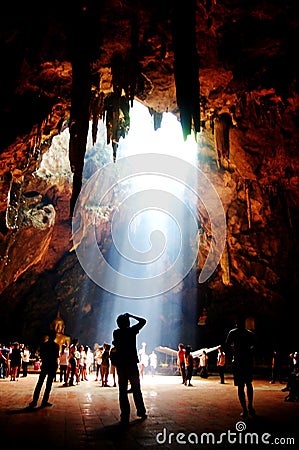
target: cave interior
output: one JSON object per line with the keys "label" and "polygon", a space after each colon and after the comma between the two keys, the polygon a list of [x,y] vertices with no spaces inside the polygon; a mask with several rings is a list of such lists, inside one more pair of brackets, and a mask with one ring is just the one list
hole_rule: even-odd
{"label": "cave interior", "polygon": [[[156,131],[160,129],[164,114],[173,114],[180,123],[183,141],[193,136],[197,143],[197,164],[214,186],[222,202],[226,219],[226,244],[214,273],[203,284],[197,281],[211,247],[211,228],[205,208],[198,204],[198,255],[196,264],[180,284],[180,288],[161,295],[159,316],[152,316],[161,328],[160,341],[154,344],[177,347],[177,338],[195,347],[211,346],[222,343],[236,315],[242,313],[257,334],[260,363],[279,345],[288,355],[297,344],[299,237],[299,133],[298,60],[296,53],[299,25],[298,5],[296,1],[218,0],[189,0],[185,2],[166,0],[84,0],[60,2],[54,0],[42,6],[31,2],[19,5],[5,4],[1,16],[0,56],[2,63],[2,79],[0,87],[0,268],[1,342],[9,343],[16,340],[36,346],[58,313],[63,317],[68,335],[90,345],[111,339],[104,322],[114,313],[109,302],[120,302],[91,280],[78,262],[72,239],[72,219],[77,199],[85,182],[106,162],[116,163],[120,141],[125,140],[130,128],[130,115],[135,100],[147,108]],[[99,242],[105,250],[111,245],[111,236],[101,234],[118,205],[116,199],[113,208],[99,211]],[[147,313],[141,300],[132,299],[130,312]],[[88,228],[87,224],[81,239],[88,245]],[[179,301],[180,316],[174,311]]]}

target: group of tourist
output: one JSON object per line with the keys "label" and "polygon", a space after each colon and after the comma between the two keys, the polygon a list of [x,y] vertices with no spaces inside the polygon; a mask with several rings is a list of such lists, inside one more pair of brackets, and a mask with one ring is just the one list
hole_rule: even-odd
{"label": "group of tourist", "polygon": [[194,367],[194,359],[191,351],[192,349],[190,345],[186,346],[182,343],[178,344],[177,358],[177,362],[182,379],[182,383],[185,385],[192,386],[191,381],[193,373]]}
{"label": "group of tourist", "polygon": [[22,377],[27,377],[28,373],[28,367],[31,361],[31,354],[28,346],[15,342],[7,346],[0,343],[0,378],[2,379],[10,377],[10,381],[17,381],[22,370]]}
{"label": "group of tourist", "polygon": [[[245,418],[249,415],[255,415],[255,411],[253,407],[253,367],[255,348],[256,348],[255,335],[252,331],[245,328],[245,320],[240,318],[235,322],[235,327],[228,334],[225,341],[225,345],[231,365],[234,380],[234,384],[237,388],[238,398],[242,407],[242,411],[241,416]],[[289,355],[290,361],[290,367],[289,372],[286,377],[287,381],[286,386],[281,390],[288,393],[284,401],[299,401],[299,362],[298,351]],[[182,343],[178,343],[177,362],[182,379],[182,383],[189,386],[192,386],[191,382],[192,374],[196,365],[192,353],[190,346],[186,346]],[[276,350],[273,353],[271,364],[271,378],[270,383],[275,383],[277,378],[281,384],[283,382],[281,357]],[[221,384],[225,384],[225,373],[227,357],[222,347],[219,345],[216,362]],[[208,356],[204,349],[199,357],[199,375],[203,378],[208,378]]]}
{"label": "group of tourist", "polygon": [[[121,413],[121,423],[126,426],[129,422],[130,412],[130,403],[128,397],[130,384],[138,416],[144,421],[147,417],[140,385],[139,359],[136,346],[136,336],[146,323],[145,319],[126,313],[117,318],[118,327],[113,333],[113,347],[106,342],[101,346],[96,344],[93,353],[88,346],[80,345],[78,339],[74,339],[69,345],[68,340],[61,341],[64,329],[60,327],[61,320],[58,315],[55,325],[51,327],[40,346],[38,358],[41,362],[39,374],[33,393],[32,400],[27,408],[36,409],[44,382],[47,382],[44,390],[40,407],[47,407],[52,406],[49,399],[53,383],[59,372],[60,380],[66,386],[72,386],[76,383],[87,380],[89,375],[92,371],[92,367],[96,367],[96,381],[100,380],[103,386],[108,386],[108,378],[111,368],[115,387],[116,385],[116,366],[119,389],[119,401]],[[1,377],[10,376],[12,381],[17,380],[21,371],[22,357],[23,352],[19,343],[15,342],[8,348],[0,345]],[[134,319],[137,323],[130,327],[130,319]],[[30,352],[28,357],[30,363]]]}
{"label": "group of tourist", "polygon": [[[118,328],[113,331],[113,348],[108,344],[104,344],[101,356],[101,362],[100,366],[104,365],[104,371],[100,369],[103,386],[107,386],[108,375],[107,366],[110,367],[110,360],[117,369],[119,392],[119,399],[121,423],[124,427],[129,424],[130,412],[130,402],[128,396],[129,391],[128,386],[130,384],[137,413],[141,420],[145,420],[147,416],[140,384],[140,375],[138,366],[139,360],[136,345],[136,336],[146,323],[145,319],[127,313],[120,315],[117,319]],[[56,334],[55,329],[51,328],[49,332],[48,337],[40,346],[40,356],[42,361],[40,373],[33,393],[33,397],[28,407],[32,409],[36,408],[44,381],[47,380],[41,404],[41,407],[53,406],[49,401],[49,397],[54,379],[55,379],[62,350],[65,354],[66,349],[60,350],[59,344],[55,342]],[[76,358],[77,362],[69,363],[66,372],[66,379],[70,384],[74,382],[75,375],[77,382],[87,379],[87,362],[89,352],[87,348],[78,345],[78,338],[69,345],[69,361]],[[82,360],[82,364],[85,368],[80,369],[80,351],[83,355]],[[130,319],[134,319],[136,323],[130,327]]]}
{"label": "group of tourist", "polygon": [[[178,366],[182,379],[182,383],[185,385],[192,386],[191,381],[193,374],[198,372],[199,376],[202,378],[208,378],[208,365],[209,357],[206,350],[202,350],[201,355],[194,357],[192,353],[192,349],[190,345],[185,346],[182,342],[178,344],[177,358],[177,362]],[[221,383],[224,384],[224,373],[226,361],[224,352],[219,345],[216,364],[220,377]]]}
{"label": "group of tourist", "polygon": [[[112,386],[117,387],[117,380],[116,367],[112,362],[110,356],[112,345],[105,342],[102,344],[94,343],[93,351],[89,345],[79,344],[78,339],[74,339],[70,345],[66,342],[60,343],[59,348],[59,353],[57,370],[54,379],[55,382],[59,380],[65,386],[73,386],[81,382],[93,379],[99,382],[104,387],[109,386],[108,379],[110,375],[112,379]],[[35,352],[31,351],[27,345],[15,342],[7,346],[0,343],[0,378],[4,379],[10,377],[11,381],[16,381],[21,377],[27,377],[29,369],[37,374],[41,368],[41,360],[40,349]],[[149,370],[152,376],[156,373],[158,362],[157,355],[153,350],[148,356],[145,350],[146,343],[142,342],[142,348],[138,351],[139,359],[138,367],[142,378]]]}
{"label": "group of tourist", "polygon": [[[127,395],[132,392],[138,415],[142,421],[147,417],[142,395],[140,382],[149,366],[151,375],[156,374],[157,364],[157,354],[153,351],[147,356],[145,341],[138,351],[136,345],[136,336],[146,323],[145,319],[127,313],[120,315],[117,319],[118,328],[114,330],[112,344],[105,343],[101,345],[96,343],[93,350],[87,345],[79,344],[78,339],[58,343],[56,330],[52,327],[40,347],[39,352],[32,355],[26,345],[15,342],[9,346],[0,345],[0,378],[10,377],[10,381],[16,381],[22,372],[22,376],[26,377],[28,373],[28,365],[32,362],[41,362],[38,378],[29,407],[34,409],[37,405],[43,384],[47,380],[41,404],[42,407],[52,406],[49,400],[52,385],[58,375],[63,386],[73,386],[83,381],[90,380],[93,372],[95,372],[94,380],[100,382],[103,387],[109,386],[108,378],[111,373],[114,387],[119,386],[119,400],[121,415],[121,423],[125,425],[129,423],[130,409],[130,403]],[[255,411],[253,407],[253,357],[256,344],[254,332],[245,329],[245,323],[239,320],[226,337],[225,347],[231,360],[234,384],[238,389],[238,398],[243,409],[242,416],[254,415]],[[195,359],[192,354],[191,346],[178,343],[177,362],[183,384],[190,386],[195,367]],[[298,351],[290,354],[290,369],[285,387],[282,391],[289,391],[285,401],[299,401],[299,364]],[[271,365],[272,375],[270,383],[283,382],[280,360],[276,351],[274,351]],[[221,384],[225,383],[226,354],[219,345],[216,362]],[[208,355],[204,349],[199,357],[199,375],[203,378],[208,378]],[[136,320],[135,325],[130,326],[130,319]]]}

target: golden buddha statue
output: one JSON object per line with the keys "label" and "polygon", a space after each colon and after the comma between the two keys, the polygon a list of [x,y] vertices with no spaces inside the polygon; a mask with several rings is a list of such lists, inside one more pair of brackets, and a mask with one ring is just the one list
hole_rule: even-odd
{"label": "golden buddha statue", "polygon": [[71,337],[64,334],[65,329],[65,325],[63,320],[60,314],[60,312],[58,309],[57,316],[52,322],[50,326],[50,328],[54,330],[56,334],[55,340],[59,345],[61,351],[61,349],[63,344],[65,344],[69,346],[71,342]]}

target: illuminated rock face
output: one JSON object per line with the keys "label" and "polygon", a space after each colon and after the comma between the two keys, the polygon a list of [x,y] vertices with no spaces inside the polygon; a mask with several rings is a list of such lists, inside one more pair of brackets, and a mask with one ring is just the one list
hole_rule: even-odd
{"label": "illuminated rock face", "polygon": [[[173,328],[181,327],[185,335],[194,326],[197,331],[189,338],[210,340],[212,335],[220,342],[233,314],[240,309],[254,318],[256,327],[267,346],[281,327],[287,328],[286,345],[291,338],[298,291],[298,215],[299,208],[298,153],[298,76],[292,45],[298,34],[298,20],[291,1],[284,2],[281,8],[273,0],[266,3],[195,1],[195,24],[186,11],[181,11],[182,27],[176,19],[180,13],[171,9],[172,1],[140,2],[115,0],[105,2],[89,2],[76,12],[54,1],[38,20],[28,5],[22,10],[8,12],[3,24],[0,53],[5,68],[1,86],[0,233],[0,302],[4,325],[0,337],[6,339],[23,337],[28,342],[35,342],[54,318],[60,303],[65,320],[67,335],[79,334],[83,341],[91,345],[98,336],[96,321],[101,312],[100,289],[91,284],[83,295],[79,287],[88,280],[71,248],[70,204],[73,192],[73,174],[65,143],[54,146],[53,137],[71,129],[71,161],[77,168],[75,182],[81,181],[82,148],[85,149],[86,123],[106,113],[109,145],[127,131],[129,98],[135,97],[151,110],[157,127],[164,111],[172,112],[185,123],[196,96],[190,100],[190,76],[194,69],[190,62],[194,56],[192,31],[185,39],[186,22],[195,27],[196,47],[199,57],[199,101],[201,131],[199,135],[198,166],[211,180],[223,203],[227,221],[227,245],[216,271],[204,285],[197,285],[198,273],[191,272],[184,283],[182,307],[185,321],[180,323],[166,308],[162,317],[166,338]],[[205,211],[199,207],[200,234],[198,268],[202,268],[209,250],[210,228]],[[197,319],[205,306],[208,312],[206,325],[197,329]],[[92,174],[97,164],[96,158],[90,158],[87,168]],[[51,151],[51,169],[46,161]],[[97,152],[106,152],[104,143]],[[72,91],[72,69],[75,77]],[[94,9],[100,3],[102,10]]]}

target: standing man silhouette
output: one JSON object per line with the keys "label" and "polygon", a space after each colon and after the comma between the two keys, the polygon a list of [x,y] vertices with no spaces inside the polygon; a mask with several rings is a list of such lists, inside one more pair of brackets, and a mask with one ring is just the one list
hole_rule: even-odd
{"label": "standing man silhouette", "polygon": [[179,343],[178,345],[177,358],[177,362],[182,379],[182,384],[187,384],[186,378],[186,374],[185,355],[186,351],[185,347],[183,343]]}
{"label": "standing man silhouette", "polygon": [[[137,412],[137,416],[144,420],[147,418],[146,411],[141,390],[138,366],[139,359],[138,358],[136,343],[136,337],[139,332],[146,324],[146,319],[127,313],[117,316],[117,324],[119,328],[113,331],[113,344],[116,350],[117,356],[116,368],[117,368],[119,391],[119,402],[121,414],[121,424],[128,425],[130,416],[130,404],[128,396],[128,383],[130,382],[133,397]],[[130,317],[138,322],[134,325],[130,326]]]}
{"label": "standing man silhouette", "polygon": [[225,354],[221,347],[221,346],[218,347],[217,362],[217,366],[220,378],[221,385],[225,383],[224,378],[225,369],[226,359]]}
{"label": "standing man silhouette", "polygon": [[[244,318],[238,318],[235,323],[235,328],[229,331],[226,341],[227,348],[232,350],[233,354],[232,367],[233,367],[234,385],[238,387],[238,397],[243,410],[241,414],[242,417],[246,418],[248,414],[255,415],[255,411],[253,408],[253,387],[252,383],[253,375],[253,354],[255,346],[255,336],[253,332],[245,328],[245,322]],[[248,409],[247,408],[245,392],[245,386],[246,386]]]}
{"label": "standing man silhouette", "polygon": [[55,330],[50,329],[48,335],[48,339],[41,344],[40,349],[40,356],[42,361],[40,374],[33,394],[33,399],[29,405],[30,409],[36,407],[45,378],[47,377],[46,387],[44,392],[42,401],[41,406],[44,407],[52,406],[52,404],[48,402],[53,382],[56,376],[58,366],[59,358],[59,344],[54,341],[56,336]]}

